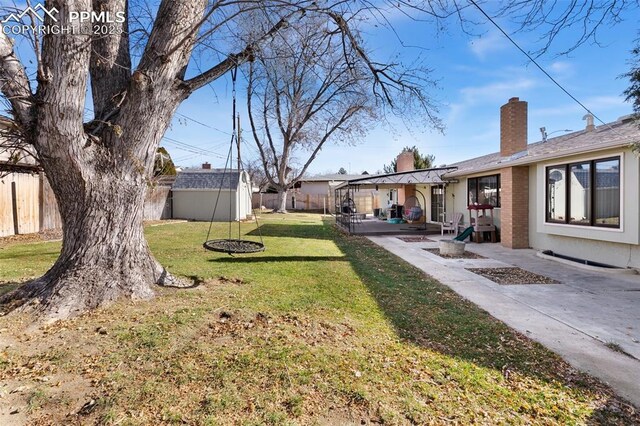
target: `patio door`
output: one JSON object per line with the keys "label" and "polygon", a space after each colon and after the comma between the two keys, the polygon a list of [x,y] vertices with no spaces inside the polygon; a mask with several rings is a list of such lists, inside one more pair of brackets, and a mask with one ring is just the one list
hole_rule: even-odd
{"label": "patio door", "polygon": [[445,212],[444,208],[445,194],[445,190],[443,185],[436,185],[431,187],[431,221],[438,222],[445,222]]}

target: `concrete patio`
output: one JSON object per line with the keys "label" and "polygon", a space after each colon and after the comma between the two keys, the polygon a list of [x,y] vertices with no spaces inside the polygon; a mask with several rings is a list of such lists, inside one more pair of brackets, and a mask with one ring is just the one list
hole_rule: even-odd
{"label": "concrete patio", "polygon": [[[621,395],[640,407],[640,275],[614,275],[586,270],[537,257],[534,249],[511,250],[496,244],[467,243],[467,250],[485,257],[487,259],[446,259],[422,249],[437,248],[439,239],[451,236],[428,235],[433,242],[405,242],[393,236],[369,236],[370,240],[407,261],[487,311],[493,316],[559,354],[576,368],[594,375],[610,385]],[[554,279],[560,284],[500,285],[464,268],[494,268],[515,266]],[[621,353],[609,347],[620,347],[626,354]]]}

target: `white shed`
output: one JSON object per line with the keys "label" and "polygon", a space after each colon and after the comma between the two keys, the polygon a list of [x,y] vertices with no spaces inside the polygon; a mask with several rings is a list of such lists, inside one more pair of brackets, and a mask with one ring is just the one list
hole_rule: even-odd
{"label": "white shed", "polygon": [[219,222],[243,220],[252,215],[251,204],[251,184],[249,175],[245,171],[216,169],[187,169],[179,173],[172,187],[173,197],[173,218],[206,221],[210,221],[214,212],[213,221]]}

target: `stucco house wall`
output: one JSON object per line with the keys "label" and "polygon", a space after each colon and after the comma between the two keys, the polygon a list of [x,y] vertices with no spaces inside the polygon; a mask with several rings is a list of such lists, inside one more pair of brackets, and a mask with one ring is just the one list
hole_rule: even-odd
{"label": "stucco house wall", "polygon": [[328,196],[330,191],[330,187],[328,182],[324,181],[311,182],[303,181],[300,187],[299,192],[303,194]]}
{"label": "stucco house wall", "polygon": [[[473,174],[468,176],[456,177],[457,183],[454,183],[447,185],[446,193],[447,201],[446,207],[447,215],[447,221],[451,221],[457,212],[463,213],[463,224],[466,226],[470,226],[470,213],[468,209],[468,179],[490,175],[500,174],[499,171],[489,171],[479,174]],[[498,229],[498,233],[500,226],[501,207],[497,207],[493,209],[494,224]]]}

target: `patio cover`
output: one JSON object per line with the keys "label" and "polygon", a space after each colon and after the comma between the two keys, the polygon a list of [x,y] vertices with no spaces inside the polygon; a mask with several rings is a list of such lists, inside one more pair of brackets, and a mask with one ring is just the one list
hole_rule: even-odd
{"label": "patio cover", "polygon": [[456,182],[456,180],[443,178],[444,174],[457,170],[457,167],[443,167],[439,168],[425,169],[376,175],[369,175],[361,178],[345,181],[333,189],[341,189],[348,186],[392,187],[396,187],[400,185],[415,184],[439,184]]}

